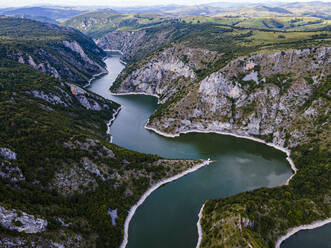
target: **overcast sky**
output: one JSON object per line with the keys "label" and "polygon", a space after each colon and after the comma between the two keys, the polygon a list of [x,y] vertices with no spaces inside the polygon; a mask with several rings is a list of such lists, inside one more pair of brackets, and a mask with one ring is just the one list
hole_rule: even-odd
{"label": "overcast sky", "polygon": [[[270,2],[272,1],[244,0],[219,0],[221,1],[213,0],[0,0],[0,8],[3,7],[25,6],[32,5],[47,5],[45,4],[72,6],[97,6],[95,5],[104,6],[119,6],[152,5],[178,4],[187,5],[191,5],[207,3],[214,2]],[[303,2],[310,1],[312,0],[277,0],[280,2]],[[330,2],[331,0],[324,0],[324,2]]]}

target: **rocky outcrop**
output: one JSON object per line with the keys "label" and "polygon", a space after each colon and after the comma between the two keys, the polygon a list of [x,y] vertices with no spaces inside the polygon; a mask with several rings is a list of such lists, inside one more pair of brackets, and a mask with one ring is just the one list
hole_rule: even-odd
{"label": "rocky outcrop", "polygon": [[80,235],[73,235],[70,233],[65,233],[63,230],[62,233],[61,231],[62,237],[61,241],[57,240],[56,242],[48,238],[46,233],[46,237],[42,237],[42,235],[34,236],[23,237],[19,236],[18,237],[12,236],[1,237],[0,242],[0,247],[11,248],[22,248],[20,247],[38,248],[42,247],[55,248],[75,247],[76,248],[86,246],[86,240]]}
{"label": "rocky outcrop", "polygon": [[2,161],[4,162],[0,162],[0,177],[4,179],[7,179],[12,182],[24,181],[25,179],[25,178],[20,168],[16,166],[13,166],[11,162],[7,161]]}
{"label": "rocky outcrop", "polygon": [[9,34],[7,38],[10,41],[5,43],[0,42],[3,56],[20,63],[29,65],[38,70],[54,77],[65,80],[82,84],[86,84],[93,75],[106,72],[104,63],[102,59],[106,55],[104,51],[95,44],[94,41],[78,31],[70,28],[61,27],[54,25],[50,25],[25,19],[5,18],[3,25],[8,25],[8,28],[15,29],[17,25],[21,25],[23,30],[24,27],[35,26],[24,40],[16,35]]}
{"label": "rocky outcrop", "polygon": [[[192,88],[185,97],[181,98],[163,113],[153,116],[147,126],[171,134],[177,134],[191,130],[195,130],[234,133],[245,136],[256,136],[264,138],[268,141],[282,147],[294,147],[300,142],[307,140],[307,134],[313,126],[312,122],[321,116],[327,115],[330,110],[327,102],[315,94],[326,82],[326,75],[330,75],[330,56],[331,48],[321,48],[317,49],[293,50],[268,54],[260,54],[252,57],[236,59],[217,72],[213,73],[201,81],[198,88]],[[303,121],[308,125],[297,125]]]}
{"label": "rocky outcrop", "polygon": [[79,83],[84,84],[95,74],[106,73],[101,57],[105,55],[99,51],[99,58],[97,59],[87,54],[86,48],[84,48],[75,40],[71,41],[54,42],[50,44],[48,49],[37,47],[29,51],[25,49],[8,51],[7,56],[8,57],[17,61],[20,63],[27,64],[40,71],[57,78]]}
{"label": "rocky outcrop", "polygon": [[0,147],[0,176],[2,179],[6,179],[12,182],[24,181],[26,179],[25,178],[21,170],[18,166],[14,166],[11,161],[17,159],[17,154],[8,148],[2,147]]}
{"label": "rocky outcrop", "polygon": [[175,39],[187,34],[187,30],[185,28],[181,29],[177,29],[176,26],[166,25],[161,28],[155,27],[146,29],[142,29],[135,31],[116,31],[110,32],[95,40],[96,44],[100,47],[106,51],[109,50],[118,50],[122,52],[122,59],[127,62],[133,62],[138,61],[143,58],[147,55],[151,54]]}
{"label": "rocky outcrop", "polygon": [[118,217],[117,213],[117,209],[112,210],[109,208],[107,212],[110,216],[112,220],[112,225],[115,226],[116,226],[116,218]]}
{"label": "rocky outcrop", "polygon": [[17,154],[8,148],[2,147],[0,147],[0,157],[2,157],[2,159],[7,160],[12,160],[12,159],[16,160],[17,158]]}
{"label": "rocky outcrop", "polygon": [[178,45],[164,50],[157,55],[151,58],[150,60],[128,75],[124,72],[120,79],[113,86],[111,90],[116,93],[130,93],[132,92],[160,96],[160,103],[164,103],[174,94],[178,91],[194,81],[197,78],[196,71],[206,69],[209,65],[219,58],[216,52],[212,52],[207,50],[187,48],[183,46]]}
{"label": "rocky outcrop", "polygon": [[[25,91],[25,93],[29,94],[36,98],[43,100],[52,105],[59,105],[65,107],[71,107],[77,104],[88,110],[99,111],[105,110],[109,110],[112,106],[111,107],[112,102],[109,101],[78,86],[73,84],[67,83],[62,83],[63,88],[56,86],[54,91],[46,93],[42,90],[33,90]],[[51,109],[48,108],[48,110],[53,110]],[[47,108],[45,105],[44,108]]]}
{"label": "rocky outcrop", "polygon": [[42,91],[33,90],[31,91],[27,91],[27,93],[29,93],[33,95],[35,97],[43,100],[51,104],[56,105],[62,105],[66,107],[69,105],[64,101],[70,101],[71,99],[71,97],[70,97],[64,100],[59,97],[59,96],[52,93],[50,93],[46,94],[46,93]]}
{"label": "rocky outcrop", "polygon": [[24,212],[13,209],[12,210],[8,210],[1,206],[0,207],[0,222],[2,226],[3,227],[10,230],[14,230],[19,232],[23,232],[33,234],[43,232],[46,230],[47,224],[47,220],[42,219],[28,214]]}
{"label": "rocky outcrop", "polygon": [[79,102],[84,108],[93,110],[98,111],[102,110],[104,108],[108,108],[110,107],[106,104],[105,103],[102,107],[94,98],[95,98],[101,101],[104,100],[104,99],[100,97],[87,92],[87,91],[78,86],[72,84],[68,84],[68,85],[70,88],[72,93]]}
{"label": "rocky outcrop", "polygon": [[146,31],[142,30],[143,31],[117,31],[111,32],[98,39],[95,40],[96,44],[104,50],[107,51],[111,51],[115,50],[120,51],[123,53],[123,58],[125,61],[129,61],[134,57],[135,57],[140,47],[144,46]]}

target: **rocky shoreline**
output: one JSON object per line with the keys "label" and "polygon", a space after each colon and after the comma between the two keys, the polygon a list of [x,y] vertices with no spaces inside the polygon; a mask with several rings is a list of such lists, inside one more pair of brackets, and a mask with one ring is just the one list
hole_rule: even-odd
{"label": "rocky shoreline", "polygon": [[201,220],[203,211],[205,204],[203,204],[199,212],[198,217],[199,217],[198,220],[197,224],[198,234],[198,241],[196,247],[197,248],[199,248],[201,244],[202,240],[202,231]]}
{"label": "rocky shoreline", "polygon": [[303,225],[289,229],[286,234],[282,236],[278,239],[276,243],[275,248],[280,248],[281,243],[285,240],[289,238],[289,237],[302,230],[308,230],[317,228],[327,224],[331,223],[331,218],[329,218],[325,220],[316,221],[310,224],[304,225]]}
{"label": "rocky shoreline", "polygon": [[[287,161],[288,161],[293,172],[293,173],[289,179],[283,184],[287,186],[289,182],[297,172],[297,168],[296,168],[294,163],[290,157],[290,150],[287,149],[276,145],[272,143],[268,143],[261,139],[255,138],[255,137],[239,135],[237,134],[224,132],[208,130],[195,130],[195,129],[179,132],[181,133],[172,134],[166,133],[158,130],[147,125],[149,121],[150,120],[148,120],[145,126],[146,129],[153,131],[158,134],[163,136],[172,138],[180,136],[180,134],[195,133],[214,133],[224,135],[228,135],[240,138],[252,140],[256,142],[262,143],[272,147],[283,152],[287,155]],[[202,240],[202,232],[201,221],[204,205],[203,205],[199,213],[199,219],[197,223],[198,235],[199,235],[198,242],[196,248],[199,248]],[[288,236],[284,235],[286,236],[281,242],[298,231],[303,229],[298,229],[298,230],[294,232]],[[276,246],[276,248],[280,248],[278,247]],[[331,223],[331,218],[330,221]],[[320,226],[315,226],[318,227]],[[290,230],[289,233],[291,232]]]}
{"label": "rocky shoreline", "polygon": [[195,129],[184,131],[179,132],[181,133],[171,134],[167,133],[157,130],[156,128],[150,127],[148,125],[149,120],[148,120],[145,126],[146,129],[153,131],[158,134],[163,136],[172,138],[180,136],[181,134],[194,133],[213,133],[217,134],[233,136],[239,138],[247,139],[252,140],[256,142],[262,143],[266,145],[270,146],[285,153],[287,156],[287,161],[288,161],[293,172],[293,175],[286,181],[285,185],[287,185],[291,179],[296,173],[297,172],[297,168],[295,167],[294,163],[290,157],[290,150],[287,149],[276,145],[272,143],[268,143],[261,139],[249,136],[246,136],[232,133],[224,132],[209,130],[201,130]]}
{"label": "rocky shoreline", "polygon": [[[290,157],[290,150],[287,149],[283,147],[278,146],[272,143],[268,143],[261,139],[249,136],[245,136],[237,134],[210,130],[199,130],[195,129],[183,131],[180,132],[175,134],[166,133],[158,130],[158,129],[151,127],[148,126],[149,120],[150,119],[148,119],[144,127],[146,129],[154,132],[160,135],[165,137],[174,138],[180,136],[181,134],[194,133],[212,133],[224,135],[228,135],[233,136],[239,138],[247,139],[267,145],[283,152],[288,156],[286,158],[290,165],[290,167],[293,172],[293,173],[289,178],[284,184],[284,185],[288,185],[289,181],[294,177],[297,172],[297,169],[293,161]],[[201,224],[200,222],[202,217],[202,213],[204,205],[203,205],[199,213],[199,219],[197,223],[198,235],[199,235],[198,242],[196,248],[199,248],[202,240],[202,229]],[[114,93],[112,92],[113,95],[145,95],[157,97],[159,100],[159,96],[142,92],[136,93],[138,92],[120,93]],[[120,248],[125,248],[127,241],[126,242],[124,246],[123,247],[124,240]],[[284,240],[287,238],[292,235],[292,234],[287,237]],[[301,230],[300,228],[298,231]]]}
{"label": "rocky shoreline", "polygon": [[109,142],[112,143],[112,136],[110,132],[110,129],[113,122],[114,121],[121,110],[122,108],[122,106],[120,106],[113,114],[111,119],[107,122],[107,130],[106,132],[109,136]]}

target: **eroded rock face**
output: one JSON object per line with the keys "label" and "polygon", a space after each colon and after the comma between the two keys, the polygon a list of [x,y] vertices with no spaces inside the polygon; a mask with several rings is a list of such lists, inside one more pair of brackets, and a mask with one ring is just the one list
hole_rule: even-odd
{"label": "eroded rock face", "polygon": [[43,232],[46,230],[47,224],[47,220],[42,219],[28,214],[24,212],[15,210],[16,209],[8,210],[4,208],[5,207],[0,206],[0,222],[2,226],[2,227],[6,228],[10,230],[14,230],[19,232],[23,232],[27,233],[32,234]]}
{"label": "eroded rock face", "polygon": [[57,105],[57,104],[62,105],[66,107],[68,106],[68,104],[58,96],[52,93],[50,93],[46,94],[46,93],[42,91],[41,91],[34,90],[26,92],[32,94],[34,97],[39,98],[52,104]]}
{"label": "eroded rock face", "polygon": [[117,93],[125,93],[132,92],[160,96],[160,103],[164,103],[175,93],[179,90],[195,80],[196,76],[195,70],[201,70],[206,68],[208,64],[214,62],[219,57],[217,53],[206,50],[188,48],[179,45],[167,49],[163,51],[136,70],[135,70],[123,80],[118,88],[113,90]]}
{"label": "eroded rock face", "polygon": [[101,111],[99,110],[107,109],[110,107],[106,104],[101,105],[98,101],[104,102],[104,99],[100,97],[95,95],[88,92],[82,88],[76,85],[72,84],[67,84],[70,88],[71,92],[83,107],[90,110]]}
{"label": "eroded rock face", "polygon": [[[40,71],[59,79],[63,79],[68,81],[85,84],[96,74],[105,73],[104,64],[101,59],[105,55],[100,48],[96,50],[92,48],[93,44],[96,47],[92,40],[90,46],[84,47],[75,40],[67,40],[63,41],[55,42],[49,44],[49,49],[45,49],[41,47],[37,47],[28,52],[25,50],[20,50],[19,48],[6,51],[6,56],[23,64],[27,64]],[[91,52],[96,56],[90,56]]]}
{"label": "eroded rock face", "polygon": [[3,147],[0,147],[0,177],[4,179],[8,179],[12,182],[16,182],[25,180],[25,178],[20,168],[16,166],[12,165],[11,159],[12,160],[16,160],[17,158],[17,154],[13,151],[11,149]]}
{"label": "eroded rock face", "polygon": [[20,248],[24,247],[35,248],[39,248],[43,247],[54,248],[77,247],[82,247],[86,246],[86,241],[82,236],[69,234],[62,231],[60,231],[61,233],[66,235],[62,235],[63,239],[65,236],[65,239],[60,241],[55,242],[47,237],[42,237],[42,235],[34,236],[29,235],[28,237],[20,237],[10,236],[2,237],[0,240],[0,247],[11,248]]}
{"label": "eroded rock face", "polygon": [[116,226],[116,218],[118,217],[117,213],[117,209],[111,210],[109,207],[108,211],[107,211],[110,216],[112,220],[112,225],[115,226]]}
{"label": "eroded rock face", "polygon": [[13,166],[11,162],[7,161],[2,161],[4,162],[0,162],[0,177],[2,177],[4,179],[8,179],[12,182],[24,181],[25,179],[25,178],[20,168],[16,166]]}
{"label": "eroded rock face", "polygon": [[[314,92],[326,82],[326,76],[331,73],[330,57],[331,47],[326,48],[295,50],[288,50],[284,52],[265,53],[243,58],[237,58],[218,71],[211,74],[199,82],[199,87],[191,87],[188,93],[170,104],[167,110],[151,118],[148,126],[166,133],[175,134],[191,130],[226,132],[247,136],[257,136],[282,147],[295,147],[298,143],[307,141],[307,134],[317,118],[330,112],[330,106],[321,98],[315,98]],[[154,66],[161,63],[165,66],[170,56],[161,54],[129,75],[118,88],[118,92],[135,92],[140,91],[146,93],[152,92],[161,95],[167,95],[161,103],[166,102],[173,93],[168,72],[163,68]],[[177,70],[181,70],[183,76],[186,67],[177,63]],[[303,121],[308,125],[298,125]],[[162,84],[162,92],[158,91]],[[178,74],[171,72],[173,77]],[[150,79],[154,83],[147,83]],[[179,89],[178,85],[174,91]]]}
{"label": "eroded rock face", "polygon": [[2,157],[2,159],[8,160],[12,160],[12,159],[16,160],[17,158],[17,154],[8,148],[2,147],[0,147],[0,157]]}
{"label": "eroded rock face", "polygon": [[103,49],[107,51],[108,50],[117,50],[122,52],[123,53],[123,57],[125,60],[129,60],[133,58],[137,52],[137,51],[143,44],[144,37],[146,33],[146,31],[142,30],[144,31],[132,31],[124,32],[126,31],[120,32],[111,32],[100,38],[96,40],[96,44]]}
{"label": "eroded rock face", "polygon": [[90,191],[91,190],[95,189],[98,185],[95,178],[94,177],[91,173],[78,165],[72,165],[69,167],[65,167],[60,170],[56,172],[52,182],[50,186],[54,188],[59,192],[64,195],[69,195],[75,192],[83,192],[82,187],[88,187]]}

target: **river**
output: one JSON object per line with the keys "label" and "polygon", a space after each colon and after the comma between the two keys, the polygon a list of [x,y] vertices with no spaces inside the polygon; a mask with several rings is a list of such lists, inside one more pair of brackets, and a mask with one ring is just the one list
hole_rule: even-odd
{"label": "river", "polygon": [[[184,248],[195,247],[198,237],[196,225],[199,211],[204,201],[208,199],[225,197],[230,195],[264,186],[271,187],[283,184],[292,174],[284,153],[266,145],[252,141],[224,135],[191,133],[174,138],[166,138],[145,129],[144,126],[149,117],[157,107],[157,99],[151,96],[139,95],[115,96],[110,94],[109,87],[124,67],[120,60],[120,55],[113,55],[105,60],[109,73],[93,81],[89,89],[94,92],[106,98],[113,100],[122,105],[122,109],[111,127],[111,133],[113,137],[113,143],[126,148],[140,152],[156,154],[169,158],[192,159],[200,158],[205,159],[209,158],[216,161],[210,165],[164,186],[153,192],[137,210],[129,226],[129,237],[128,248],[162,248],[177,247]],[[283,247],[289,248],[294,246],[287,246],[285,240]],[[301,232],[295,236],[300,236]]]}

